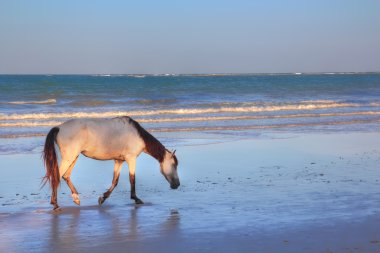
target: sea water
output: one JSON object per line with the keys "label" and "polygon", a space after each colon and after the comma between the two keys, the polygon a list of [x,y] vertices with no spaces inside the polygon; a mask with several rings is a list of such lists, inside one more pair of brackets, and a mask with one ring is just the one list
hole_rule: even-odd
{"label": "sea water", "polygon": [[350,131],[380,131],[380,73],[346,73],[300,74],[291,74],[227,75],[0,75],[0,152],[6,152],[12,146],[14,151],[22,147],[20,138],[46,135],[50,128],[72,118],[110,118],[127,115],[138,121],[152,133],[187,133],[188,135],[215,134],[241,137],[273,131],[307,132]]}

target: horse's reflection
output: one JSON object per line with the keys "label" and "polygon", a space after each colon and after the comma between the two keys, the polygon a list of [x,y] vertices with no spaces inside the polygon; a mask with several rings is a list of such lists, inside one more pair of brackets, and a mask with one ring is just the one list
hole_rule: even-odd
{"label": "horse's reflection", "polygon": [[76,251],[75,249],[91,248],[99,246],[99,250],[107,245],[116,244],[122,244],[126,242],[140,242],[148,240],[160,239],[167,239],[179,236],[178,229],[179,231],[180,216],[178,210],[172,210],[165,212],[146,206],[137,206],[131,205],[124,209],[107,206],[100,207],[96,206],[82,207],[65,207],[61,213],[51,215],[51,230],[47,247],[55,251]]}

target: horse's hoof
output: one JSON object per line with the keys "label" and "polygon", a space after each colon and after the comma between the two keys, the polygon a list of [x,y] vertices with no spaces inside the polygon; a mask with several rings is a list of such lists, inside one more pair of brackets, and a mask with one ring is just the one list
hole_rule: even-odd
{"label": "horse's hoof", "polygon": [[144,204],[144,202],[142,200],[138,199],[136,199],[135,202],[135,204]]}
{"label": "horse's hoof", "polygon": [[73,200],[74,203],[78,205],[80,205],[80,200],[78,194],[72,194]]}
{"label": "horse's hoof", "polygon": [[60,207],[59,206],[55,206],[53,209],[54,214],[55,213],[59,213],[58,212],[62,211]]}
{"label": "horse's hoof", "polygon": [[98,198],[98,204],[101,205],[104,203],[105,199],[106,198],[103,198],[102,196]]}

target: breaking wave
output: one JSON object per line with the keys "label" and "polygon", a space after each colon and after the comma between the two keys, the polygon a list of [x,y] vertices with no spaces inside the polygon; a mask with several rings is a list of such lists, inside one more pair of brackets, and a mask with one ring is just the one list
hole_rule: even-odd
{"label": "breaking wave", "polygon": [[56,99],[47,99],[45,100],[28,101],[17,101],[3,102],[4,105],[4,103],[7,104],[14,104],[18,105],[29,104],[55,104],[57,102]]}
{"label": "breaking wave", "polygon": [[0,120],[12,120],[35,119],[64,119],[71,118],[102,118],[124,116],[126,115],[131,116],[151,116],[168,114],[166,115],[186,115],[199,114],[222,113],[248,113],[265,112],[288,111],[301,111],[336,108],[351,107],[356,107],[361,106],[355,103],[333,102],[334,101],[327,103],[307,103],[303,102],[295,104],[291,104],[255,106],[226,107],[212,108],[180,108],[174,109],[152,110],[122,111],[92,112],[73,112],[51,113],[35,113],[13,114],[0,114]]}
{"label": "breaking wave", "polygon": [[[343,121],[323,122],[301,123],[287,123],[264,125],[253,125],[237,126],[210,126],[188,127],[165,127],[147,128],[148,131],[153,132],[185,132],[218,131],[238,131],[260,129],[279,129],[306,127],[325,126],[346,125],[355,124],[359,124],[380,123],[380,119],[366,119],[364,120],[353,120]],[[4,134],[0,134],[0,138],[10,138],[33,137],[46,136],[46,132],[36,132],[34,133],[18,133]]]}
{"label": "breaking wave", "polygon": [[178,128],[154,128],[148,129],[152,132],[182,132],[205,131],[219,131],[232,130],[239,131],[243,130],[264,129],[286,128],[301,127],[308,127],[328,125],[341,125],[373,123],[379,123],[380,119],[370,119],[366,120],[361,120],[339,121],[329,122],[307,123],[281,124],[263,125],[259,125],[237,126],[222,126],[200,127]]}
{"label": "breaking wave", "polygon": [[[136,119],[141,123],[166,123],[189,122],[203,122],[222,121],[245,120],[275,119],[298,118],[315,118],[330,117],[365,116],[369,116],[380,115],[380,111],[363,111],[361,112],[352,112],[330,113],[311,113],[293,114],[271,115],[259,115],[237,116],[218,116],[184,117],[162,118],[146,118]],[[62,121],[49,121],[22,121],[0,122],[0,127],[41,127],[56,126],[64,122]]]}

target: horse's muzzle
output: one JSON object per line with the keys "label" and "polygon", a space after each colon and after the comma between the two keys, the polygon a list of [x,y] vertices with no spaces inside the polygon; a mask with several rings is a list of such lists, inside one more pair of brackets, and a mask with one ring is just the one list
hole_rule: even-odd
{"label": "horse's muzzle", "polygon": [[179,181],[178,183],[174,183],[170,185],[171,189],[177,189],[180,185]]}

